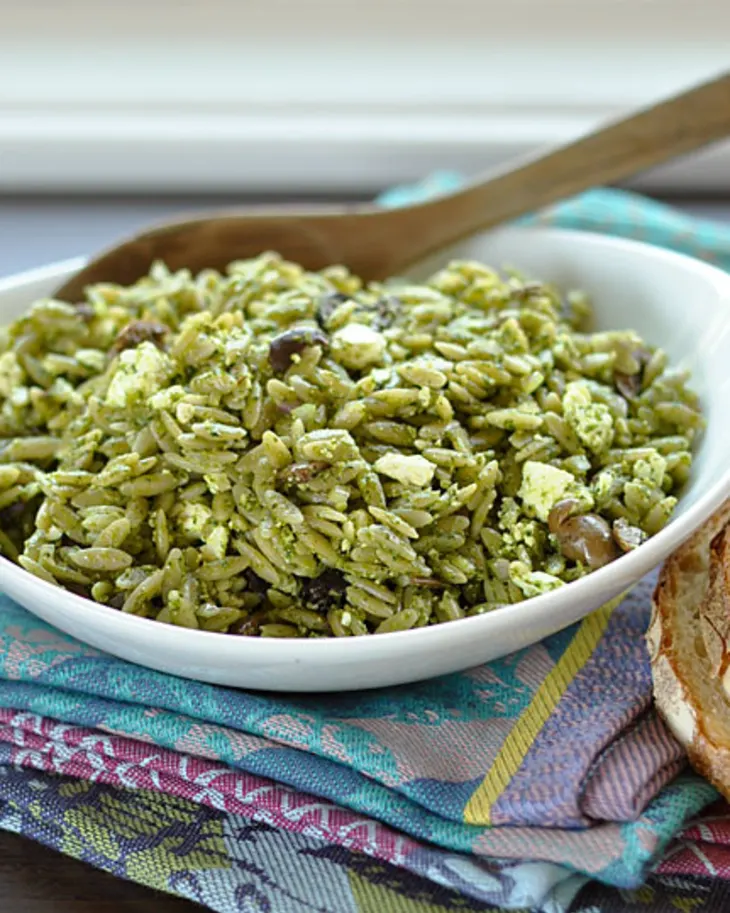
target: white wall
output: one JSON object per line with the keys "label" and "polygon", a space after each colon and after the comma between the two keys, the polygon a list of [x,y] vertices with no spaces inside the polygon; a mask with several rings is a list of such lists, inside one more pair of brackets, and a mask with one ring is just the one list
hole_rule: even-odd
{"label": "white wall", "polygon": [[[455,167],[470,173],[540,145],[568,140],[606,117],[730,66],[730,0],[239,0],[24,0],[0,0],[0,189],[307,190],[368,190],[393,181],[414,178],[435,167]],[[730,145],[654,174],[642,185],[730,189]]]}

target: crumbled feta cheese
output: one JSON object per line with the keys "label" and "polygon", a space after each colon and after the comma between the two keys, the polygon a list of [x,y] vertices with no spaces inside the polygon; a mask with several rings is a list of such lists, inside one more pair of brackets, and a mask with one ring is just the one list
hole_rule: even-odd
{"label": "crumbled feta cheese", "polygon": [[209,532],[213,521],[213,515],[210,509],[202,504],[187,502],[183,502],[180,507],[177,519],[181,529],[188,537],[195,538],[205,539]]}
{"label": "crumbled feta cheese", "polygon": [[574,428],[578,436],[588,449],[600,453],[611,447],[614,435],[613,418],[609,408],[603,404],[597,403],[580,410],[573,423]]}
{"label": "crumbled feta cheese", "polygon": [[178,421],[183,424],[189,424],[194,420],[195,414],[195,408],[192,404],[184,402],[177,403],[175,415]]}
{"label": "crumbled feta cheese", "polygon": [[520,562],[512,562],[509,569],[510,579],[518,587],[525,597],[530,598],[544,594],[564,586],[564,581],[553,575],[540,571],[531,571],[528,566]]}
{"label": "crumbled feta cheese", "polygon": [[167,356],[151,343],[145,341],[135,348],[124,350],[119,356],[117,367],[107,391],[105,401],[108,406],[121,409],[128,407],[135,400],[147,399],[160,390],[167,380],[170,372],[170,362]]}
{"label": "crumbled feta cheese", "polygon": [[0,356],[0,396],[9,398],[15,389],[20,388],[23,384],[23,370],[18,362],[14,352],[7,351]]}
{"label": "crumbled feta cheese", "polygon": [[602,452],[609,448],[613,442],[614,432],[613,416],[608,406],[602,403],[592,403],[589,387],[582,382],[576,381],[568,384],[563,397],[563,409],[565,418],[574,430],[581,441],[587,448],[595,452]]}
{"label": "crumbled feta cheese", "polygon": [[155,410],[164,410],[171,411],[178,404],[177,408],[184,404],[179,402],[185,395],[185,389],[180,385],[173,385],[162,390],[150,397],[149,402],[150,406]]}
{"label": "crumbled feta cheese", "polygon": [[331,351],[334,358],[347,368],[361,370],[381,361],[387,345],[385,338],[378,332],[367,326],[355,323],[345,325],[331,336]]}
{"label": "crumbled feta cheese", "polygon": [[358,458],[359,452],[356,442],[348,431],[343,429],[317,429],[305,434],[295,441],[295,453],[300,459],[316,461],[320,460],[332,463],[340,462]]}
{"label": "crumbled feta cheese", "polygon": [[575,483],[575,478],[571,473],[548,464],[535,461],[525,461],[523,468],[522,483],[518,493],[525,507],[529,508],[537,518],[546,523],[551,509],[566,493]]}
{"label": "crumbled feta cheese", "polygon": [[216,526],[210,534],[206,538],[204,547],[205,557],[211,560],[220,560],[224,558],[226,553],[229,537],[229,531],[223,526]]}
{"label": "crumbled feta cheese", "polygon": [[422,456],[416,455],[411,456],[394,453],[388,453],[379,458],[374,465],[375,470],[381,474],[386,475],[404,484],[408,484],[418,487],[424,487],[430,484],[435,472],[435,466]]}
{"label": "crumbled feta cheese", "polygon": [[586,384],[578,381],[567,383],[562,399],[564,412],[567,417],[573,415],[581,408],[590,405],[592,401],[590,391]]}
{"label": "crumbled feta cheese", "polygon": [[23,408],[32,402],[31,390],[27,387],[17,387],[10,392],[8,399],[16,408]]}
{"label": "crumbled feta cheese", "polygon": [[227,474],[223,472],[214,472],[216,473],[204,474],[203,479],[208,487],[208,490],[213,494],[217,494],[230,491],[232,486],[229,478]]}
{"label": "crumbled feta cheese", "polygon": [[664,457],[655,450],[644,459],[637,460],[633,466],[633,475],[635,479],[642,480],[657,488],[661,488],[666,471],[667,463]]}

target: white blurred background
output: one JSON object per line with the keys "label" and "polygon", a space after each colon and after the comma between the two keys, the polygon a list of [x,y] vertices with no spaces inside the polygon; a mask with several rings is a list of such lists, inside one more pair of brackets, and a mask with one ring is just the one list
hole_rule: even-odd
{"label": "white blurred background", "polygon": [[[471,171],[534,146],[567,139],[607,116],[664,94],[730,65],[730,3],[726,0],[280,0],[23,0],[0,0],[0,187],[10,190],[43,189],[368,192],[390,182],[414,178],[437,166]],[[699,162],[667,169],[653,177],[653,186],[730,187],[730,152]]]}
{"label": "white blurred background", "polygon": [[[602,119],[709,76],[730,66],[730,0],[223,0],[0,0],[0,273],[30,261],[29,241],[35,244],[32,261],[94,247],[154,216],[219,200],[235,202],[256,197],[363,197],[395,182],[417,179],[437,167],[473,173],[539,146],[564,141],[587,130]],[[730,143],[640,178],[634,185],[657,194],[730,195]]]}

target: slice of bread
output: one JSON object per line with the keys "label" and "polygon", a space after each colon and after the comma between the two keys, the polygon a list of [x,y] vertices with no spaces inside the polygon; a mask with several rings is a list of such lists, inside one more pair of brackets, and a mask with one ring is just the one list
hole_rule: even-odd
{"label": "slice of bread", "polygon": [[730,694],[723,685],[723,678],[730,656],[730,530],[730,502],[727,503],[671,557],[662,568],[654,594],[652,617],[647,634],[657,708],[678,740],[685,746],[692,766],[715,785],[726,797],[730,798]]}
{"label": "slice of bread", "polygon": [[710,546],[708,591],[701,607],[700,622],[701,631],[710,662],[713,674],[722,677],[726,665],[730,640],[730,527],[726,526],[712,539]]}

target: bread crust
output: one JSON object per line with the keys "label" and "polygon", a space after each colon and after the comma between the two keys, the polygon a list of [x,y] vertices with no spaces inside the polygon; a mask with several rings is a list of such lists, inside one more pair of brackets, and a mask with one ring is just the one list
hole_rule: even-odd
{"label": "bread crust", "polygon": [[[730,730],[730,706],[720,677],[726,667],[730,632],[730,500],[669,558],[662,569],[653,595],[652,616],[647,633],[656,706],[678,741],[686,748],[691,766],[730,799],[730,744],[712,737],[707,724],[713,714],[724,713]],[[708,706],[699,687],[699,675],[709,682],[717,707]],[[681,649],[690,650],[690,663],[680,661]],[[686,626],[696,626],[695,636],[691,637]]]}
{"label": "bread crust", "polygon": [[726,527],[712,538],[710,546],[709,584],[706,597],[700,607],[700,625],[703,638],[714,675],[721,675],[724,669],[730,641],[730,527]]}

